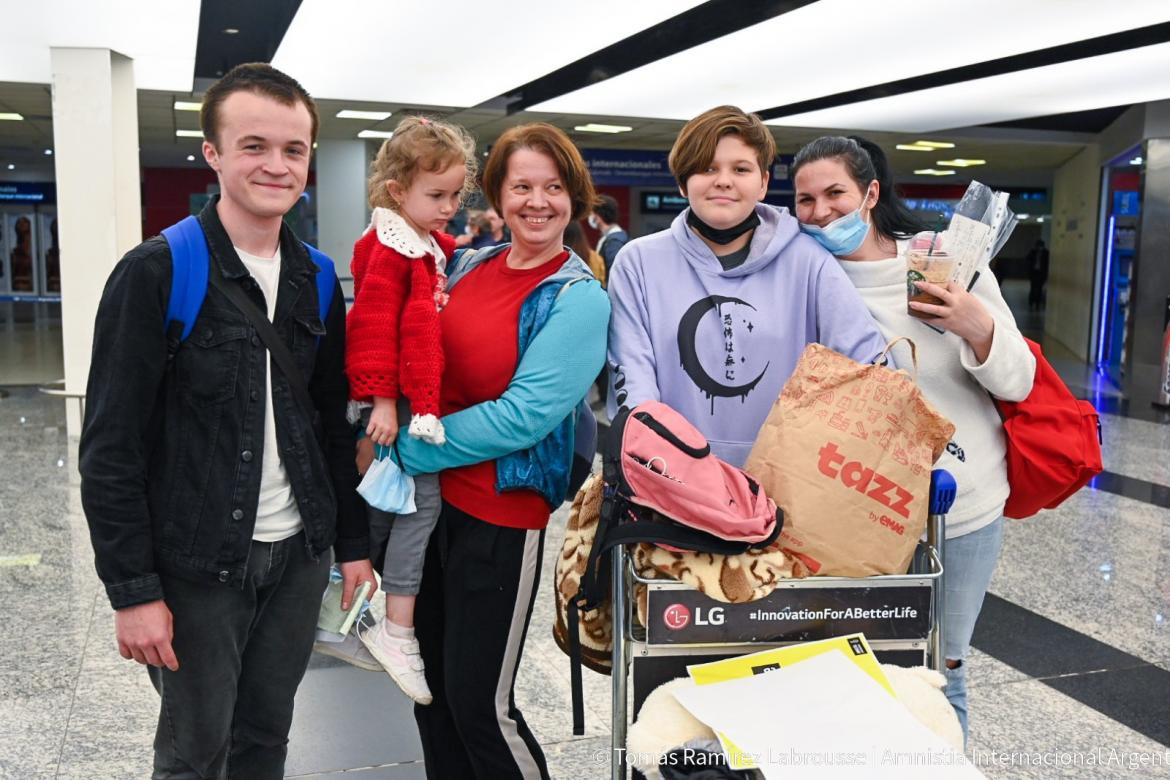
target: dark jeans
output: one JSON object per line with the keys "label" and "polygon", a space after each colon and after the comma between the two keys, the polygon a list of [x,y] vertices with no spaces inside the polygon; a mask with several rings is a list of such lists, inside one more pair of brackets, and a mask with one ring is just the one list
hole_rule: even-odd
{"label": "dark jeans", "polygon": [[474,778],[497,780],[549,778],[542,749],[515,705],[514,683],[539,581],[545,531],[507,528],[484,522],[444,502],[436,531],[430,537],[415,614],[416,631],[433,700],[429,706],[416,705],[414,711],[423,748],[426,774],[430,780],[470,780]]}
{"label": "dark jeans", "polygon": [[234,778],[263,780],[283,778],[295,693],[309,662],[322,594],[328,581],[329,557],[310,558],[303,531],[275,544],[252,541],[242,590],[228,585],[209,586],[164,576],[165,600],[174,617],[174,649],[181,668],[175,672],[148,666],[151,679],[162,699],[155,741],[154,778]]}

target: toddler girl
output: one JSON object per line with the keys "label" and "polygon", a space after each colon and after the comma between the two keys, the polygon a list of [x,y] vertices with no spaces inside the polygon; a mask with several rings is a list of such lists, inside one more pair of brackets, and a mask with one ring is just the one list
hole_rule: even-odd
{"label": "toddler girl", "polygon": [[[346,369],[354,402],[372,404],[364,431],[376,445],[391,446],[399,430],[399,419],[409,418],[409,434],[441,445],[445,440],[439,417],[439,391],[443,365],[438,313],[446,301],[444,268],[454,248],[454,239],[442,231],[473,183],[476,163],[474,142],[463,128],[419,117],[404,118],[377,154],[369,181],[369,202],[374,211],[370,227],[355,244],[352,265],[355,300],[347,319]],[[358,628],[361,640],[404,692],[421,705],[432,701],[414,631],[413,609],[419,589],[426,547],[441,507],[437,474],[415,476],[415,513],[392,515],[370,506],[370,532],[374,552],[388,539],[381,589],[386,592],[386,619],[372,628]]]}

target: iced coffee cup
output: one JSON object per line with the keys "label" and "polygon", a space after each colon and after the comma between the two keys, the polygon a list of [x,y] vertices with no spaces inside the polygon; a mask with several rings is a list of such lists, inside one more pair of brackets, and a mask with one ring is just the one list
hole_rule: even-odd
{"label": "iced coffee cup", "polygon": [[[939,305],[943,304],[942,300],[919,289],[915,282],[924,281],[945,287],[951,276],[955,263],[955,258],[945,252],[925,250],[911,249],[906,253],[907,269],[907,290],[908,302],[916,302]],[[929,319],[930,315],[915,310],[908,305],[907,311],[910,316],[922,319]]]}

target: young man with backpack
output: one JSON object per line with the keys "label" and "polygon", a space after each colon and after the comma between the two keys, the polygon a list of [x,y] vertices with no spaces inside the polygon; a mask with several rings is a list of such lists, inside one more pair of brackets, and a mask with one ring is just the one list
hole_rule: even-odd
{"label": "young man with backpack", "polygon": [[201,116],[204,158],[218,175],[220,190],[195,221],[185,221],[131,250],[114,269],[99,304],[80,453],[81,491],[100,577],[113,607],[120,655],[144,663],[161,698],[154,762],[154,777],[282,778],[295,691],[307,667],[333,549],[345,579],[344,603],[363,580],[373,583],[365,515],[359,503],[352,433],[344,417],[349,388],[344,373],[345,307],[331,262],[303,245],[281,220],[303,193],[318,121],[314,102],[296,81],[265,64],[238,65],[206,92]]}

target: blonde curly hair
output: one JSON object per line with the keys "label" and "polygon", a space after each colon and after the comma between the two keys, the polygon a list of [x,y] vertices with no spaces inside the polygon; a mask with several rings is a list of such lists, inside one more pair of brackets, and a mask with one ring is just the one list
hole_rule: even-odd
{"label": "blonde curly hair", "polygon": [[398,123],[392,137],[383,142],[371,166],[371,172],[368,182],[368,200],[371,208],[382,207],[397,210],[398,206],[387,189],[387,183],[393,179],[404,189],[408,189],[420,170],[433,173],[447,170],[453,164],[463,164],[466,172],[462,193],[464,198],[474,190],[477,165],[474,140],[466,130],[459,126],[421,116],[409,116]]}

